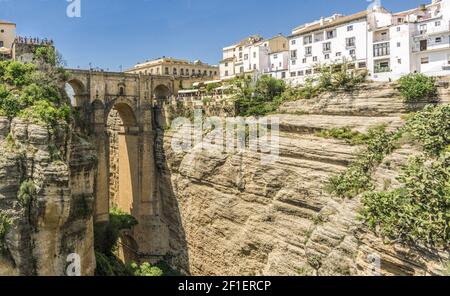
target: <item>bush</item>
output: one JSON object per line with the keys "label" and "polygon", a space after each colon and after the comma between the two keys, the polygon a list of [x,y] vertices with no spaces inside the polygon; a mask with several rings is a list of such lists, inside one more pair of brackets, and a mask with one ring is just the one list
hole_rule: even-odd
{"label": "bush", "polygon": [[406,103],[413,103],[421,100],[435,98],[437,94],[437,89],[436,82],[435,78],[426,76],[426,75],[419,73],[414,74],[409,74],[400,78],[398,82],[399,84],[399,90]]}
{"label": "bush", "polygon": [[71,119],[71,107],[67,105],[65,106],[59,107],[52,103],[46,100],[41,100],[36,102],[31,106],[19,112],[18,116],[28,121],[38,124],[43,124],[52,129],[62,123],[69,123]]}
{"label": "bush", "polygon": [[434,106],[429,105],[425,107],[423,111],[414,114],[407,119],[405,130],[414,139],[420,143],[428,154],[432,156],[437,156],[450,145],[450,105]]}
{"label": "bush", "polygon": [[7,89],[4,85],[0,85],[0,115],[8,117],[10,120],[16,116],[20,109],[20,106],[19,101],[14,94]]}
{"label": "bush", "polygon": [[11,225],[11,221],[10,220],[5,213],[0,210],[0,255],[4,254],[7,250],[6,244],[5,241],[5,237]]}
{"label": "bush", "polygon": [[233,87],[234,100],[237,102],[238,108],[238,113],[243,116],[260,116],[265,115],[276,110],[281,102],[281,96],[286,88],[284,81],[276,79],[270,76],[264,75],[253,85],[251,79],[245,78],[236,78],[231,83]]}
{"label": "bush", "polygon": [[326,138],[333,138],[343,140],[352,145],[357,145],[366,143],[366,142],[369,138],[369,136],[365,134],[355,131],[348,127],[344,127],[342,128],[334,128],[327,130],[323,130],[319,132],[316,133],[316,136]]}
{"label": "bush", "polygon": [[133,276],[133,271],[124,264],[116,257],[113,255],[107,255],[100,252],[95,251],[96,263],[96,267],[95,276]]}
{"label": "bush", "polygon": [[134,262],[131,264],[131,268],[135,276],[162,276],[163,272],[160,268],[156,266],[152,266],[148,263],[146,262],[140,265],[140,266]]}
{"label": "bush", "polygon": [[24,64],[19,62],[13,61],[4,61],[0,63],[0,82],[2,82],[10,85],[19,88],[30,83],[31,83],[31,79],[32,75],[36,70],[36,66],[32,64]]}
{"label": "bush", "polygon": [[52,66],[56,66],[57,62],[57,56],[56,52],[54,48],[50,46],[41,46],[36,49],[34,53],[34,59],[39,60]]}
{"label": "bush", "polygon": [[336,176],[331,177],[326,188],[328,192],[343,197],[351,198],[363,192],[373,189],[373,185],[371,177],[374,167],[383,160],[385,156],[393,151],[397,140],[401,137],[402,133],[401,131],[393,133],[386,133],[384,125],[373,129],[369,130],[366,141],[367,147],[360,155],[356,161],[344,172]]}
{"label": "bush", "polygon": [[364,207],[362,213],[362,217],[369,227],[391,241],[398,241],[435,247],[448,247],[450,243],[450,175],[450,153],[447,153],[437,160],[428,164],[424,156],[412,158],[403,169],[398,181],[402,184],[401,188],[391,192],[371,192],[364,195],[363,200]]}
{"label": "bush", "polygon": [[33,180],[25,180],[20,186],[19,190],[18,195],[19,204],[23,207],[28,207],[28,206],[32,200],[36,192],[36,189]]}

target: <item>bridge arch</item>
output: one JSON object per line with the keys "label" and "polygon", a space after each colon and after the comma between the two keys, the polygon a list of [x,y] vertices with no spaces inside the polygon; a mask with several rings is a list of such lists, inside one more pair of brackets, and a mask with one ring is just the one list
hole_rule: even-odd
{"label": "bridge arch", "polygon": [[167,86],[163,84],[160,84],[156,86],[154,90],[154,96],[158,101],[163,100],[163,101],[167,100],[170,96],[170,88]]}
{"label": "bridge arch", "polygon": [[73,92],[73,94],[68,94],[71,99],[72,106],[76,107],[80,107],[84,105],[87,101],[88,99],[86,87],[83,82],[76,78],[70,78],[66,83],[66,92]]}

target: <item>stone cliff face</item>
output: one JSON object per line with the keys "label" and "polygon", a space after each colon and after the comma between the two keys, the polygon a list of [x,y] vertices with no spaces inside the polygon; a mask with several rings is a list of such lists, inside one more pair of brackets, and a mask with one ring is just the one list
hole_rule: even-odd
{"label": "stone cliff face", "polygon": [[[384,275],[422,275],[439,274],[443,272],[443,261],[448,260],[448,253],[429,250],[412,249],[398,244],[387,245],[364,226],[357,217],[361,204],[360,198],[344,199],[329,195],[323,188],[330,177],[344,170],[356,157],[361,147],[349,145],[343,141],[317,137],[313,132],[334,127],[348,127],[363,132],[376,125],[385,124],[391,130],[403,125],[401,115],[408,110],[401,101],[397,92],[390,86],[370,85],[357,93],[326,95],[315,101],[298,101],[283,105],[279,110],[284,114],[272,115],[280,118],[280,158],[272,164],[261,163],[259,154],[248,151],[241,153],[223,153],[221,147],[213,145],[203,149],[195,149],[187,153],[176,153],[170,145],[176,131],[169,131],[160,135],[157,145],[157,159],[160,176],[160,192],[165,207],[173,210],[165,212],[165,219],[171,227],[171,247],[184,269],[194,275],[368,275],[378,272]],[[376,171],[373,177],[378,187],[395,186],[398,170],[408,157],[416,152],[415,147],[404,145],[389,157]],[[448,103],[450,97],[448,89],[440,89],[442,103]]]}
{"label": "stone cliff face", "polygon": [[93,230],[92,213],[94,194],[95,150],[88,142],[66,131],[57,131],[52,138],[47,128],[31,124],[15,119],[10,123],[6,118],[0,117],[0,195],[0,209],[8,218],[10,225],[4,239],[6,250],[0,257],[0,275],[65,275],[68,264],[67,259],[68,255],[74,253],[81,257],[81,275],[93,275],[95,268],[95,261],[93,247]]}

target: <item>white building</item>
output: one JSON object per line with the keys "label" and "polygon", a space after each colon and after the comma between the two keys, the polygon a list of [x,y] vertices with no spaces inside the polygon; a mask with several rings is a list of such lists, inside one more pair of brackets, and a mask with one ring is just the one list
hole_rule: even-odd
{"label": "white building", "polygon": [[294,84],[302,83],[308,77],[314,75],[314,70],[318,65],[322,65],[334,63],[348,63],[350,67],[366,69],[367,65],[367,54],[368,32],[369,23],[367,10],[348,16],[344,16],[337,14],[299,27],[293,30],[293,34],[289,37],[290,45],[290,53],[289,80]]}
{"label": "white building", "polygon": [[379,6],[373,6],[366,11],[361,12],[348,16],[338,14],[295,28],[289,38],[290,53],[289,60],[289,74],[287,79],[294,84],[303,83],[307,77],[313,77],[316,66],[334,63],[347,63],[351,69],[366,69],[370,79],[381,81],[395,80],[408,73],[419,72],[432,76],[450,75],[450,0],[432,0],[431,4],[423,5],[418,8],[398,13],[391,13]]}
{"label": "white building", "polygon": [[444,76],[450,74],[450,0],[433,0],[431,4],[427,5],[422,5],[418,8],[402,12],[391,14],[390,23],[383,27],[376,28],[369,33],[369,45],[374,49],[370,52],[369,61],[369,68],[371,71],[371,78],[378,81],[395,80],[409,73],[419,72],[431,76]]}
{"label": "white building", "polygon": [[[223,49],[223,59],[220,63],[220,78],[223,80],[229,79],[241,75],[249,75],[253,77],[265,74],[272,74],[271,57],[274,59],[276,54],[288,51],[288,43],[287,38],[281,35],[276,36],[270,39],[264,40],[260,35],[255,35],[241,41],[241,42]],[[286,70],[287,60],[286,62],[274,70],[278,75],[281,66]],[[282,56],[287,54],[285,52]]]}
{"label": "white building", "polygon": [[268,72],[265,72],[265,74],[268,74],[275,78],[280,79],[285,79],[288,77],[289,61],[289,51],[287,50],[281,50],[283,51],[276,52],[269,54],[269,67]]}

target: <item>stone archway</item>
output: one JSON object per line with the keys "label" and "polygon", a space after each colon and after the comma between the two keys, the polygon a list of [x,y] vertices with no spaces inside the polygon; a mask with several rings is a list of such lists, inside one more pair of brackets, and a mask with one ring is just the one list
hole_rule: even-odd
{"label": "stone archway", "polygon": [[156,127],[160,128],[164,128],[170,125],[168,113],[166,106],[170,97],[170,89],[165,85],[162,84],[157,86],[154,90],[154,98],[156,102],[154,113],[155,123]]}
{"label": "stone archway", "polygon": [[66,92],[71,100],[71,103],[73,107],[80,107],[84,106],[87,102],[88,98],[85,85],[79,80],[77,79],[71,79],[66,82]]}
{"label": "stone archway", "polygon": [[132,215],[138,218],[139,172],[139,128],[135,113],[132,108],[128,103],[120,102],[116,102],[108,112],[107,118],[107,122],[109,166],[109,207],[116,207],[123,211]]}
{"label": "stone archway", "polygon": [[166,101],[170,96],[170,90],[166,85],[163,84],[157,85],[154,90],[154,96],[157,101]]}

